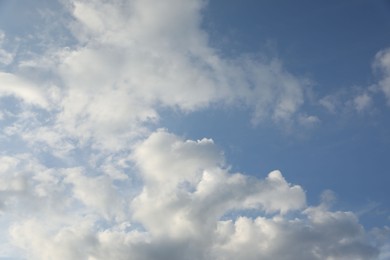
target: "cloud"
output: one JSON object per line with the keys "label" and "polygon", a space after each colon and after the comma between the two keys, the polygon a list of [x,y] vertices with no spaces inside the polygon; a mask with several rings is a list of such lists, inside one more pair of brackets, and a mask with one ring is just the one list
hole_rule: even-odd
{"label": "cloud", "polygon": [[48,102],[44,93],[43,90],[28,81],[21,78],[10,73],[0,72],[0,97],[5,96],[12,96],[20,99],[24,102],[28,104],[34,105],[39,107],[46,108],[48,107]]}
{"label": "cloud", "polygon": [[62,200],[62,205],[66,205],[66,190],[62,182],[62,177],[58,172],[48,168],[42,164],[35,158],[28,154],[18,154],[16,155],[2,155],[0,158],[1,165],[0,172],[0,210],[4,213],[16,212],[17,213],[24,212],[29,213],[36,210],[36,208],[40,208],[40,214],[45,214],[47,209],[61,211],[61,206],[57,203]]}
{"label": "cloud", "polygon": [[380,71],[382,75],[382,79],[379,81],[379,85],[382,91],[385,95],[387,99],[388,103],[390,103],[390,50],[388,49],[384,49],[376,54],[374,62],[374,68],[378,69]]}
{"label": "cloud", "polygon": [[321,215],[321,223],[316,220],[311,220],[312,215],[308,215],[309,221],[295,219],[294,221],[278,220],[272,220],[260,217],[253,219],[242,217],[236,220],[235,223],[229,222],[224,224],[224,229],[228,229],[231,236],[227,243],[220,245],[220,255],[217,259],[297,259],[370,259],[376,256],[376,249],[361,241],[359,225],[355,224],[354,217],[347,213],[341,212],[334,213],[324,212],[315,212]]}
{"label": "cloud", "polygon": [[269,174],[264,182],[257,181],[241,174],[230,174],[218,165],[221,164],[221,155],[215,151],[215,147],[211,140],[204,139],[197,142],[181,140],[175,136],[164,132],[158,132],[153,134],[140,146],[135,151],[135,160],[142,173],[145,181],[142,193],[133,200],[134,215],[135,219],[154,232],[181,238],[192,234],[202,238],[208,230],[214,228],[215,222],[226,213],[233,210],[257,209],[270,213],[278,212],[286,213],[290,210],[302,207],[305,203],[304,193],[299,186],[289,186],[280,173],[276,171]]}
{"label": "cloud", "polygon": [[365,114],[374,112],[377,108],[375,102],[374,102],[381,92],[377,85],[371,85],[367,87],[356,87],[344,88],[337,91],[331,94],[329,94],[319,99],[319,104],[328,112],[334,114],[347,114],[351,115],[351,113]]}
{"label": "cloud", "polygon": [[[0,72],[0,97],[9,98],[22,108],[3,112],[4,137],[17,151],[8,148],[0,157],[0,236],[9,243],[0,246],[0,252],[10,252],[5,257],[40,259],[134,259],[274,259],[368,259],[377,257],[380,247],[376,242],[368,242],[367,233],[352,212],[332,211],[323,204],[316,207],[308,206],[303,188],[288,182],[279,170],[273,171],[262,178],[232,172],[221,151],[211,139],[186,140],[165,130],[152,130],[158,123],[161,108],[189,113],[215,106],[243,106],[252,110],[252,120],[255,125],[268,120],[281,124],[297,121],[304,126],[319,122],[318,117],[301,111],[306,101],[305,89],[309,84],[306,80],[290,73],[279,59],[264,59],[251,55],[227,58],[209,45],[207,33],[202,29],[202,11],[206,2],[198,0],[175,0],[89,1],[69,0],[62,3],[70,15],[59,32],[67,31],[74,40],[65,47],[62,37],[57,43],[50,39],[50,48],[24,50],[12,60],[15,64]],[[367,97],[356,98],[355,106],[363,108],[368,105]],[[57,18],[51,14],[47,19]]]}
{"label": "cloud", "polygon": [[0,30],[0,64],[8,65],[11,63],[12,63],[14,57],[13,53],[10,52],[6,50],[3,46],[6,40],[6,37],[4,32]]}
{"label": "cloud", "polygon": [[[87,40],[87,47],[74,52],[78,61],[77,53],[86,61],[93,60],[94,68],[99,68],[99,59],[107,65],[95,74],[102,75],[106,72],[111,77],[115,75],[127,82],[127,87],[151,101],[157,100],[168,106],[177,106],[185,110],[192,110],[221,100],[244,99],[251,107],[262,103],[269,104],[276,118],[287,116],[293,114],[303,101],[302,87],[306,84],[303,80],[293,76],[284,69],[281,62],[277,60],[263,61],[250,56],[240,57],[236,59],[226,59],[218,55],[217,51],[209,46],[206,32],[201,29],[201,9],[205,7],[203,1],[191,0],[183,1],[172,0],[160,4],[153,1],[132,1],[128,3],[121,1],[102,4],[98,1],[90,3],[79,1],[73,1],[73,14],[77,22],[84,26],[78,26],[84,29],[74,31],[76,35],[92,35]],[[118,74],[112,74],[110,61],[116,63],[114,67]],[[254,94],[255,101],[251,99]],[[105,48],[109,47],[109,53]]]}
{"label": "cloud", "polygon": [[[249,55],[232,58],[227,58],[220,55],[217,50],[209,46],[207,33],[201,28],[202,18],[201,12],[205,5],[205,1],[195,0],[178,1],[172,0],[162,3],[151,1],[86,1],[70,0],[64,2],[64,6],[68,11],[70,16],[62,28],[58,28],[58,33],[67,30],[73,37],[74,41],[65,47],[61,37],[57,45],[51,42],[50,47],[41,52],[37,49],[25,50],[18,54],[18,64],[7,72],[2,72],[0,79],[1,85],[8,86],[1,92],[16,96],[25,102],[47,107],[49,103],[57,105],[49,126],[55,133],[80,140],[79,145],[88,143],[106,149],[118,150],[132,143],[128,141],[148,132],[144,125],[158,121],[160,108],[178,109],[183,112],[190,112],[209,107],[216,104],[230,105],[243,105],[253,110],[253,122],[257,124],[265,120],[270,120],[282,124],[287,121],[295,121],[300,110],[305,101],[304,89],[308,84],[305,80],[289,73],[279,59],[262,59]],[[51,95],[43,96],[37,85],[51,86],[53,90]]]}
{"label": "cloud", "polygon": [[[12,205],[15,218],[10,218],[6,224],[13,248],[15,257],[25,254],[30,259],[128,259],[129,255],[136,259],[259,259],[360,259],[372,259],[379,255],[379,245],[373,240],[369,241],[369,235],[359,223],[357,218],[352,212],[330,211],[327,201],[335,196],[328,190],[324,196],[324,203],[314,207],[306,205],[305,193],[301,187],[287,182],[279,171],[273,171],[263,179],[230,172],[221,152],[210,139],[186,140],[160,129],[138,144],[129,158],[135,165],[141,181],[141,187],[134,196],[124,193],[117,193],[118,181],[128,189],[134,188],[125,180],[109,179],[108,175],[79,168],[47,168],[37,163],[31,164],[34,160],[30,156],[2,157],[2,176],[9,178],[2,187],[2,195],[5,190],[14,192],[22,190],[30,201],[35,201],[35,207],[21,210],[22,198],[7,200],[8,208],[3,208],[3,214],[9,216]],[[21,186],[15,176],[23,175],[24,181]],[[378,229],[376,237],[384,239],[383,232]],[[123,209],[127,203],[128,210]]]}
{"label": "cloud", "polygon": [[360,112],[366,109],[370,106],[372,102],[372,98],[366,93],[360,95],[355,97],[353,101],[354,103],[355,109],[359,112]]}
{"label": "cloud", "polygon": [[384,96],[388,103],[390,103],[390,49],[383,49],[376,54],[373,60],[372,66],[374,71],[378,76],[378,81],[371,85],[360,87],[355,86],[342,88],[336,92],[326,95],[318,100],[318,103],[330,113],[335,113],[356,112],[360,114],[367,113],[371,113],[376,110],[378,105],[375,101],[380,97]]}

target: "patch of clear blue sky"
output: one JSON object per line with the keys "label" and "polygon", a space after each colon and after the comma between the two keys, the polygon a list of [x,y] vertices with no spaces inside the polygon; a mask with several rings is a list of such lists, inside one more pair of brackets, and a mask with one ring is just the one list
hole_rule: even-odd
{"label": "patch of clear blue sky", "polygon": [[[228,162],[232,165],[234,170],[263,177],[271,170],[280,169],[288,181],[302,186],[307,192],[309,204],[318,204],[320,193],[327,188],[336,192],[338,198],[337,207],[345,210],[364,211],[376,204],[376,208],[360,216],[362,223],[369,227],[390,224],[390,191],[388,187],[390,180],[390,108],[384,104],[384,98],[380,97],[374,100],[380,111],[370,115],[349,114],[335,115],[321,113],[321,125],[309,130],[297,130],[300,134],[288,134],[266,121],[255,127],[250,124],[251,112],[244,109],[224,109],[218,108],[186,115],[173,112],[164,113],[161,125],[176,133],[192,138],[211,137],[225,151]],[[299,0],[295,1],[279,0],[211,0],[203,13],[204,17],[203,27],[209,34],[211,44],[224,55],[232,57],[247,53],[260,53],[271,57],[279,57],[283,62],[287,70],[298,76],[309,77],[314,83],[316,93],[321,96],[334,93],[343,88],[366,87],[378,81],[371,68],[375,53],[390,46],[390,1],[358,0],[354,1],[340,0],[321,1],[317,0]]]}
{"label": "patch of clear blue sky", "polygon": [[228,55],[236,55],[245,52],[253,53],[267,51],[280,57],[291,72],[311,76],[316,80],[326,84],[321,87],[336,88],[342,85],[363,84],[371,80],[370,68],[373,57],[381,49],[389,47],[390,39],[390,0],[357,0],[353,1],[345,0],[331,0],[327,1],[315,0],[299,0],[295,1],[277,0],[211,0],[204,12],[204,26],[209,33],[212,44]]}

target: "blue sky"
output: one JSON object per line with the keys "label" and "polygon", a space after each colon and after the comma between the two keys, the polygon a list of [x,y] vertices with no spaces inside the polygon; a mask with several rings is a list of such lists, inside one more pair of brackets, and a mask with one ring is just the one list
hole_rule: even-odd
{"label": "blue sky", "polygon": [[175,0],[88,1],[74,0],[24,2],[5,0],[0,2],[0,228],[0,259],[129,259],[195,259],[390,259],[390,204],[388,198],[390,137],[390,2],[382,0],[333,1]]}

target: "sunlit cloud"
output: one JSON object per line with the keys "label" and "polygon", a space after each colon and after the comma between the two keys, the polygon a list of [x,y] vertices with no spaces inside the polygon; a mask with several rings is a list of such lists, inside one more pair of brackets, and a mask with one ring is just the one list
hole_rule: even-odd
{"label": "sunlit cloud", "polygon": [[[383,229],[373,232],[366,230],[353,212],[332,209],[329,204],[331,193],[326,193],[319,205],[308,205],[304,187],[289,182],[278,169],[257,177],[235,171],[212,136],[197,140],[183,137],[159,126],[163,109],[188,114],[220,106],[224,108],[244,107],[250,111],[253,127],[265,123],[284,127],[294,125],[304,128],[321,124],[321,117],[305,108],[310,81],[289,71],[278,57],[264,59],[252,54],[227,58],[210,45],[207,32],[202,27],[202,11],[207,4],[200,0],[175,0],[89,1],[61,0],[61,10],[40,12],[46,23],[56,18],[55,11],[62,17],[49,30],[38,35],[31,34],[18,41],[44,41],[45,48],[38,49],[34,44],[12,53],[1,45],[8,37],[7,32],[0,32],[0,96],[1,105],[0,122],[3,129],[0,138],[7,148],[0,155],[0,243],[0,258],[23,259],[132,259],[370,259],[386,255],[387,244]],[[358,112],[367,111],[373,104],[373,95],[379,91],[364,90],[347,96],[348,102],[341,102],[337,95],[324,96],[315,101],[332,113],[337,113],[340,104],[346,104]],[[382,50],[375,59],[384,76],[378,84],[388,98],[388,54]],[[64,37],[51,39],[50,32],[55,27]]]}

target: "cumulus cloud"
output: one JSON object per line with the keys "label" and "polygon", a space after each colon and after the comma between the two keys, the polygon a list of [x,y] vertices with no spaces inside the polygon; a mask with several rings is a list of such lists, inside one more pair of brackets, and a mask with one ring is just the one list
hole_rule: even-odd
{"label": "cumulus cloud", "polygon": [[[139,137],[149,134],[146,124],[159,122],[159,108],[177,109],[184,112],[196,111],[217,104],[228,106],[242,105],[252,110],[252,123],[258,124],[267,120],[282,124],[296,122],[301,126],[312,126],[321,121],[318,115],[313,115],[301,110],[306,101],[306,89],[310,83],[305,79],[292,74],[284,66],[281,60],[274,58],[262,58],[252,55],[244,55],[237,57],[225,57],[209,45],[207,32],[202,29],[202,9],[206,7],[206,1],[194,0],[179,1],[173,0],[162,3],[151,1],[92,1],[69,0],[61,2],[69,15],[61,19],[63,24],[56,22],[57,30],[72,39],[66,47],[61,39],[57,45],[52,40],[50,47],[44,50],[26,50],[16,58],[17,64],[0,73],[0,96],[14,96],[26,103],[51,110],[50,119],[41,122],[43,129],[33,128],[18,132],[32,143],[45,141],[54,151],[62,143],[69,147],[56,153],[65,153],[78,146],[91,145],[95,148],[118,150],[128,146]],[[371,107],[373,97],[371,91],[363,91],[354,96],[340,98],[338,94],[324,96],[317,101],[330,112],[338,112],[346,104],[357,112],[364,112]],[[383,73],[384,77],[380,84],[382,90],[386,94],[386,50],[377,54],[375,64]],[[69,145],[68,139],[73,139],[74,146]],[[0,39],[6,38],[2,32]],[[33,137],[42,137],[37,140]]]}
{"label": "cumulus cloud", "polygon": [[[379,254],[379,248],[373,240],[369,242],[368,235],[352,212],[330,211],[326,202],[316,207],[306,206],[305,193],[301,187],[287,182],[279,171],[273,171],[263,179],[230,172],[221,152],[210,139],[186,140],[160,129],[138,144],[129,158],[134,164],[142,183],[140,191],[133,196],[120,196],[116,191],[114,182],[105,175],[86,176],[80,168],[61,169],[27,165],[32,159],[27,157],[3,157],[2,176],[14,176],[7,186],[1,185],[2,191],[31,191],[28,197],[47,198],[39,200],[40,206],[46,205],[45,215],[32,209],[25,210],[26,214],[15,211],[17,218],[9,219],[8,229],[11,244],[17,248],[15,256],[27,255],[27,259],[126,259],[130,256],[134,259],[278,259],[374,259]],[[26,180],[21,184],[16,175],[22,175]],[[20,203],[21,197],[7,204]],[[48,204],[48,198],[54,199],[57,203]],[[126,203],[129,210],[122,209]],[[3,208],[3,214],[10,211]]]}
{"label": "cumulus cloud", "polygon": [[[263,183],[240,174],[231,175],[220,166],[222,156],[216,153],[214,145],[211,140],[201,140],[197,142],[189,141],[185,142],[172,135],[162,132],[158,132],[153,134],[139,147],[135,151],[136,162],[142,173],[145,181],[143,191],[133,202],[135,213],[134,217],[152,231],[166,235],[170,234],[174,237],[185,237],[192,234],[204,238],[204,232],[213,228],[214,223],[227,212],[235,210],[258,209],[268,213],[278,212],[285,213],[292,209],[301,208],[305,203],[304,194],[301,188],[297,186],[289,187],[279,171],[272,172]],[[178,162],[172,165],[172,161]]]}
{"label": "cumulus cloud", "polygon": [[[56,111],[52,116],[51,127],[56,133],[70,136],[79,140],[82,145],[92,140],[93,144],[108,149],[118,149],[129,144],[126,140],[132,139],[147,132],[143,125],[150,122],[156,122],[159,118],[159,108],[178,109],[185,112],[190,112],[216,104],[233,105],[244,105],[252,109],[255,125],[265,119],[280,123],[295,120],[304,101],[304,89],[308,83],[303,79],[289,73],[278,59],[261,59],[250,55],[233,58],[222,57],[216,50],[209,46],[207,33],[201,28],[201,11],[205,5],[205,1],[195,0],[178,1],[172,0],[162,3],[154,1],[88,1],[70,0],[63,3],[71,16],[61,29],[68,28],[75,41],[63,48],[63,41],[56,46],[52,44],[45,52],[18,58],[18,64],[12,71],[2,72],[0,79],[5,89],[0,89],[0,93],[16,96],[26,102],[37,104],[43,107],[50,103],[56,104]],[[45,96],[37,85],[51,86],[54,93]]]}
{"label": "cumulus cloud", "polygon": [[67,204],[66,189],[62,182],[62,177],[59,172],[48,168],[31,155],[27,154],[19,154],[15,155],[6,155],[0,157],[1,166],[0,171],[0,212],[4,213],[17,212],[24,211],[29,213],[37,208],[41,211],[40,214],[45,214],[47,210],[58,210],[59,215],[62,212],[61,207],[57,202],[62,201],[63,206]]}
{"label": "cumulus cloud", "polygon": [[[5,61],[0,51],[1,63],[16,63],[0,73],[0,97],[4,100],[10,97],[16,108],[7,108],[2,112],[4,131],[2,137],[10,148],[0,155],[0,215],[1,239],[8,242],[0,246],[0,257],[34,259],[129,259],[214,259],[369,259],[378,256],[379,247],[375,242],[369,243],[366,232],[353,213],[331,210],[322,204],[316,207],[308,206],[303,188],[289,183],[277,169],[262,178],[232,172],[223,155],[212,139],[186,140],[165,130],[152,131],[148,124],[159,122],[161,107],[188,113],[216,105],[231,106],[242,105],[252,110],[252,120],[255,125],[268,119],[278,123],[297,121],[304,126],[319,122],[318,116],[305,114],[301,109],[305,102],[306,80],[289,73],[279,59],[261,59],[250,55],[230,58],[224,57],[209,45],[207,33],[201,27],[201,11],[206,3],[200,0],[170,0],[94,1],[67,0],[62,2],[69,16],[59,32],[67,31],[73,39],[69,46],[51,41],[50,48],[27,50]],[[363,110],[369,103],[366,97],[356,98],[355,105]]]}

